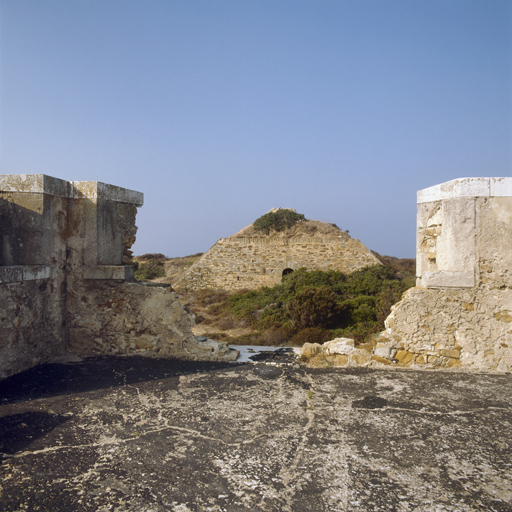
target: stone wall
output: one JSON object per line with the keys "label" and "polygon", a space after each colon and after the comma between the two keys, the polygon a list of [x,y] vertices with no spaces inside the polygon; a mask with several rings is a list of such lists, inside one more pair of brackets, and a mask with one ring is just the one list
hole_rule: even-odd
{"label": "stone wall", "polygon": [[201,344],[192,334],[193,317],[181,307],[174,292],[168,288],[146,286],[133,281],[133,273],[129,263],[136,231],[135,220],[137,208],[143,204],[143,194],[98,182],[69,182],[43,175],[2,175],[0,182],[0,379],[47,360],[68,350],[83,354],[140,354],[154,356],[214,359],[233,359],[237,355],[223,344],[210,341]]}
{"label": "stone wall", "polygon": [[403,357],[420,364],[511,371],[512,364],[512,178],[467,178],[452,181],[418,192],[417,239],[417,287],[409,290],[401,302],[396,305],[386,322],[386,336],[390,341],[384,343],[402,350]]}
{"label": "stone wall", "polygon": [[220,288],[229,290],[254,289],[263,286],[273,286],[280,283],[283,273],[290,270],[296,270],[302,267],[312,270],[337,270],[349,273],[368,266],[381,263],[359,240],[352,239],[348,234],[344,233],[336,238],[269,237],[253,238],[222,238],[187,271],[176,284],[177,287],[202,288]]}
{"label": "stone wall", "polygon": [[[448,182],[418,192],[417,229],[417,286],[406,291],[401,301],[395,305],[386,321],[386,331],[376,338],[374,344],[357,348],[346,341],[337,343],[346,351],[331,357],[344,364],[378,364],[432,368],[460,368],[508,372],[512,371],[512,178],[466,178]],[[320,353],[324,359],[328,348],[307,346],[306,352],[317,357]]]}
{"label": "stone wall", "polygon": [[69,184],[60,180],[52,180],[42,175],[0,176],[0,378],[27,368],[61,353],[65,349],[66,329],[66,272],[65,268],[66,248],[61,239],[66,227],[65,215]]}

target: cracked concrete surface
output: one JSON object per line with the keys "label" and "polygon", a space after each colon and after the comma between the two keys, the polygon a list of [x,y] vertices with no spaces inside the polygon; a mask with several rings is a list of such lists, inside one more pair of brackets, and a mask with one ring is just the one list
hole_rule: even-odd
{"label": "cracked concrete surface", "polygon": [[0,509],[6,511],[113,511],[117,512],[206,511],[512,511],[512,375],[397,370],[343,369],[309,369],[298,366],[287,354],[276,354],[257,364],[208,363],[146,359],[137,357],[95,357],[80,361],[42,365],[0,382],[0,450],[3,454],[1,466]]}

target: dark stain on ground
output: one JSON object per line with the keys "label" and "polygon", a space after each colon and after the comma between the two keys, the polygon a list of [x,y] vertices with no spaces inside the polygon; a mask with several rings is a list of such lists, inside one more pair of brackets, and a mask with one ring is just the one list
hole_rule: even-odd
{"label": "dark stain on ground", "polygon": [[357,400],[352,402],[352,407],[356,409],[379,409],[387,406],[387,400],[383,398],[376,396],[366,396],[361,400]]}

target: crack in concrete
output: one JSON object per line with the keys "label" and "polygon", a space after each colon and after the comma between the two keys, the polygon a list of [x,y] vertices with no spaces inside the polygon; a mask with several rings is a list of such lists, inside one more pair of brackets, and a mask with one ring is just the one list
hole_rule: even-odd
{"label": "crack in concrete", "polygon": [[307,375],[310,387],[306,397],[306,413],[308,420],[304,428],[303,429],[301,438],[295,450],[295,453],[291,464],[288,469],[281,469],[282,482],[285,488],[284,496],[287,506],[286,512],[293,512],[293,499],[299,489],[289,484],[297,478],[297,469],[304,455],[304,449],[307,444],[308,435],[314,423],[315,417],[312,404],[313,402],[313,380],[310,375]]}

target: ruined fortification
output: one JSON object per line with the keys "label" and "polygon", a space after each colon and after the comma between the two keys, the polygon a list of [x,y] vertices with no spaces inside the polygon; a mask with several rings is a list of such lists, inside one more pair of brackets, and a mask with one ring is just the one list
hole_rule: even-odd
{"label": "ruined fortification", "polygon": [[408,290],[386,321],[386,336],[390,341],[383,344],[401,349],[400,358],[421,364],[511,371],[512,365],[512,178],[467,178],[450,181],[418,192],[417,231],[417,287]]}
{"label": "ruined fortification", "polygon": [[149,286],[133,281],[133,273],[129,263],[136,231],[135,220],[137,208],[143,204],[143,194],[98,182],[69,182],[39,174],[27,175],[0,175],[0,379],[69,351],[81,354],[135,354],[182,357],[192,359],[233,359],[237,355],[223,344],[210,341],[198,342],[192,333],[193,316],[185,311],[170,288]]}
{"label": "ruined fortification", "polygon": [[368,266],[380,264],[379,259],[358,240],[352,238],[345,232],[333,225],[314,221],[305,221],[281,233],[272,232],[268,235],[262,235],[249,226],[229,238],[222,238],[203,255],[177,282],[175,286],[194,289],[203,288],[216,288],[230,290],[255,289],[264,286],[273,286],[280,283],[283,275],[303,267],[309,270],[336,270],[349,273]]}
{"label": "ruined fortification", "polygon": [[380,364],[429,368],[461,368],[507,372],[512,371],[512,178],[462,178],[419,191],[417,198],[417,286],[406,291],[401,301],[395,305],[386,321],[386,331],[377,337],[373,346],[356,347],[351,340],[341,339],[321,347],[308,344],[303,348],[306,358],[320,354],[338,365]]}

